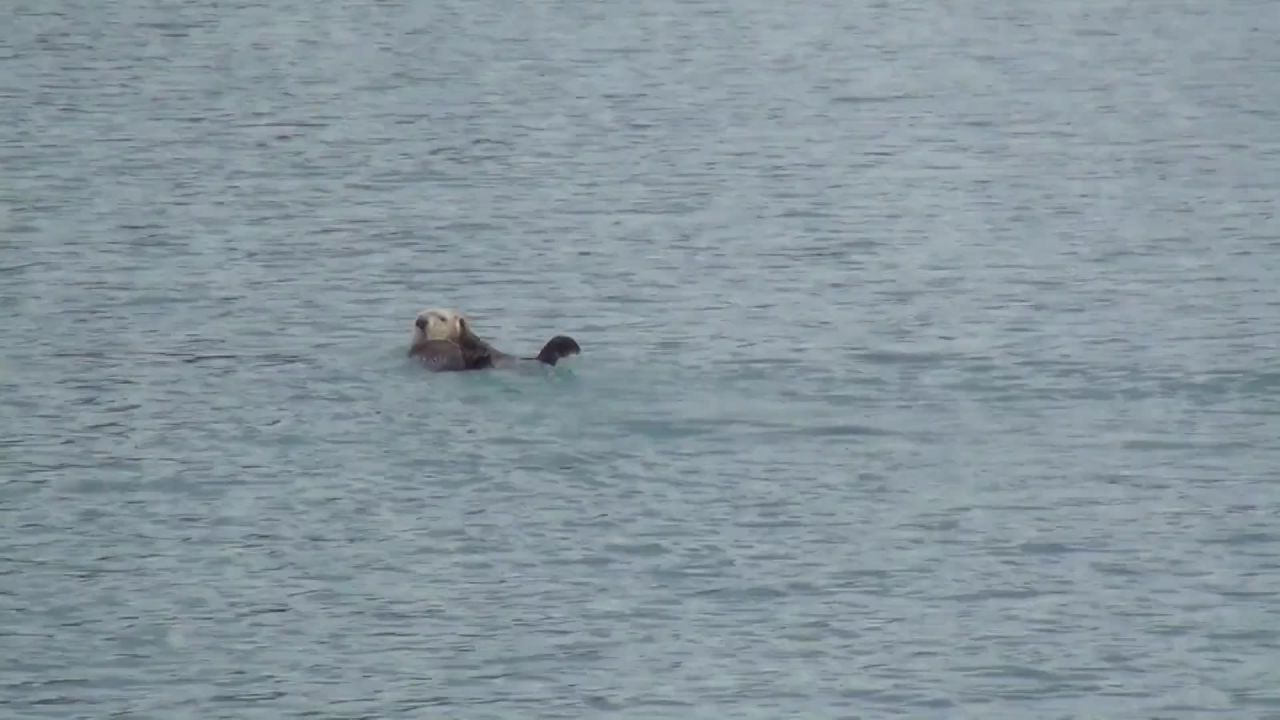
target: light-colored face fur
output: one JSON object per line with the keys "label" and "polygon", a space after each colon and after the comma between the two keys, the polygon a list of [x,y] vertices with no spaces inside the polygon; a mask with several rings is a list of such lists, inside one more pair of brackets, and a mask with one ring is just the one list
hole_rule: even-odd
{"label": "light-colored face fur", "polygon": [[445,340],[457,342],[469,331],[468,321],[457,311],[450,309],[425,309],[418,314],[414,323],[412,340],[414,344],[427,340]]}

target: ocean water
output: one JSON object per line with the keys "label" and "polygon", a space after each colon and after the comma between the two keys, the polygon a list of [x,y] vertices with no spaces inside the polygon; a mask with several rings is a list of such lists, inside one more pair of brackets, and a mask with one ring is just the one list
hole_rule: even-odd
{"label": "ocean water", "polygon": [[[0,23],[0,716],[7,718],[1280,718],[1280,219],[1280,15],[1271,2],[838,2],[651,2],[10,0]],[[576,337],[584,354],[553,370],[428,375],[404,358],[413,316],[424,306],[459,307],[498,348],[530,354],[556,332]]]}

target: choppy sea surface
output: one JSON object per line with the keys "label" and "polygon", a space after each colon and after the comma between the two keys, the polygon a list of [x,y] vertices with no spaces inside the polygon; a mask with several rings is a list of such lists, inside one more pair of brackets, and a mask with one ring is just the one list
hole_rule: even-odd
{"label": "choppy sea surface", "polygon": [[[0,23],[0,717],[67,718],[1280,718],[1280,43],[1280,14],[1268,0],[1140,3],[1120,1],[654,2],[10,0]],[[459,307],[498,348],[528,354],[557,332],[575,336],[584,354],[553,370],[428,375],[404,357],[413,315],[424,306]]]}

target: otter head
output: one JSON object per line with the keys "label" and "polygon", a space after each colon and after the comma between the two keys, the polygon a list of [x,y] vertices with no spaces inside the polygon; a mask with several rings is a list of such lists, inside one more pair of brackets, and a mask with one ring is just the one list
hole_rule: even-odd
{"label": "otter head", "polygon": [[457,311],[449,309],[427,309],[420,312],[415,318],[412,341],[415,344],[430,340],[444,340],[460,343],[463,339],[471,336],[469,325],[468,321]]}

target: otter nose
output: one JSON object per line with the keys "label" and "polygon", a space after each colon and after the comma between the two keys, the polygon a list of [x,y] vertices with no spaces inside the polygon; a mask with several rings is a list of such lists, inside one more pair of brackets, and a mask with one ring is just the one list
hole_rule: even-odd
{"label": "otter nose", "polygon": [[427,326],[427,322],[426,318],[418,317],[415,322],[416,327],[420,329],[425,331]]}

